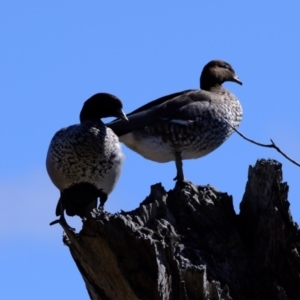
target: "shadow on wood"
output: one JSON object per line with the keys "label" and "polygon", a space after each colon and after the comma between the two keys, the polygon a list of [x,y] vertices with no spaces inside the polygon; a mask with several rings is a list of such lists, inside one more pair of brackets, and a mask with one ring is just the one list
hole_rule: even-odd
{"label": "shadow on wood", "polygon": [[173,190],[166,192],[161,184],[151,185],[151,193],[135,211],[114,214],[98,211],[92,212],[92,218],[84,221],[82,230],[77,234],[68,231],[64,239],[78,268],[82,275],[91,299],[129,300],[140,299],[190,299],[300,299],[300,260],[299,256],[300,242],[298,226],[293,221],[289,211],[289,204],[287,200],[288,188],[287,184],[282,182],[281,164],[273,160],[259,160],[254,167],[250,166],[245,194],[240,205],[240,215],[236,214],[233,208],[232,197],[209,186],[198,187],[189,182],[177,184]]}

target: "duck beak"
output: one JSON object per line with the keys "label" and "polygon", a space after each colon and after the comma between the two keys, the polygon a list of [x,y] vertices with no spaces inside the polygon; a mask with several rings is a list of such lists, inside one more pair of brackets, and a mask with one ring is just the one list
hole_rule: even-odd
{"label": "duck beak", "polygon": [[232,79],[232,81],[237,83],[241,85],[242,85],[242,82],[237,75],[234,75]]}
{"label": "duck beak", "polygon": [[117,112],[116,117],[121,119],[125,121],[129,121],[126,115],[122,109],[121,109]]}

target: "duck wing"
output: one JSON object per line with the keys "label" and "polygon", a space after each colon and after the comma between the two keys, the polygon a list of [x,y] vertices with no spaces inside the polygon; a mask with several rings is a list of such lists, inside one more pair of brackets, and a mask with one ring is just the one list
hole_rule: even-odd
{"label": "duck wing", "polygon": [[141,129],[161,120],[166,120],[179,119],[188,120],[192,119],[206,106],[211,102],[211,97],[210,93],[202,90],[187,90],[184,91],[165,96],[150,102],[128,114],[127,115],[129,122],[125,122],[122,120],[115,120],[105,125],[110,128],[119,136],[121,136],[135,130]]}

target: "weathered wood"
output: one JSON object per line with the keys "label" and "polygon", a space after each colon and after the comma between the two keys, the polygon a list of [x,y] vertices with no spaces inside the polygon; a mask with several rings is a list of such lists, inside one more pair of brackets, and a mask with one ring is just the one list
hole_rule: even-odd
{"label": "weathered wood", "polygon": [[111,300],[158,299],[248,299],[300,299],[300,261],[299,254],[300,242],[298,226],[292,219],[287,198],[288,190],[287,184],[282,182],[281,164],[273,160],[259,160],[254,167],[250,166],[246,190],[240,206],[240,214],[236,214],[233,208],[232,197],[211,187],[198,187],[189,182],[177,184],[173,190],[166,192],[161,184],[153,185],[149,196],[133,211],[114,214],[98,211],[93,211],[92,218],[84,221],[82,229],[78,235],[68,231],[65,241],[76,264],[84,280],[91,299]]}

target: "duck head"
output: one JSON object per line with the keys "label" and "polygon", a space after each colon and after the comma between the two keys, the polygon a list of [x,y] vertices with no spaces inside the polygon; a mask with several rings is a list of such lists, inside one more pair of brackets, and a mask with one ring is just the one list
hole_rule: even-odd
{"label": "duck head", "polygon": [[200,88],[204,90],[208,90],[213,87],[222,85],[224,82],[229,81],[235,82],[241,85],[242,85],[242,82],[237,75],[236,75],[234,70],[230,64],[224,61],[220,60],[214,60],[206,64],[203,69],[200,78]]}
{"label": "duck head", "polygon": [[109,117],[114,117],[122,119],[128,121],[126,114],[122,111],[122,103],[120,99],[115,96],[111,94],[105,93],[97,93],[84,102],[82,109],[80,113],[80,121],[81,123],[87,120],[98,120],[102,118]]}

